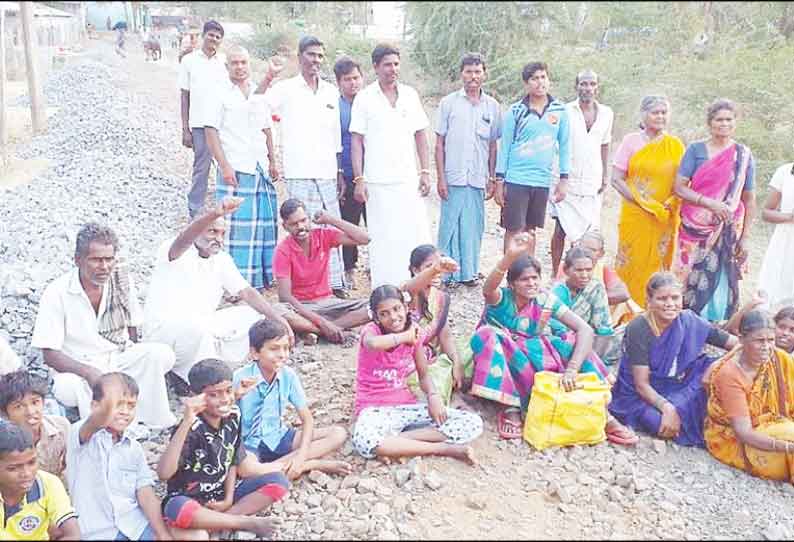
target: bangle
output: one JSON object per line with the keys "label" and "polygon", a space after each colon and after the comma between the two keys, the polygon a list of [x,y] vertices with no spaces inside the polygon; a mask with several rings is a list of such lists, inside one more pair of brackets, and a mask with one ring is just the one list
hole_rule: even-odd
{"label": "bangle", "polygon": [[664,397],[660,397],[654,404],[654,406],[657,410],[661,411],[664,405],[668,402]]}
{"label": "bangle", "polygon": [[359,184],[365,180],[365,177],[363,176],[356,176],[358,177],[354,177],[352,181],[355,184]]}

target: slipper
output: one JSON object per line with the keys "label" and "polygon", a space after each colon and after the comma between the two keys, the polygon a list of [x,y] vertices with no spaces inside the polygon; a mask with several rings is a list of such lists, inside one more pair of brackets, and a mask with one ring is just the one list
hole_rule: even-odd
{"label": "slipper", "polygon": [[633,446],[639,442],[639,437],[629,428],[622,425],[606,430],[607,440],[618,445]]}
{"label": "slipper", "polygon": [[507,440],[512,439],[517,439],[522,438],[522,424],[506,417],[507,410],[519,412],[521,411],[514,407],[509,407],[499,412],[497,416],[497,429],[500,437]]}

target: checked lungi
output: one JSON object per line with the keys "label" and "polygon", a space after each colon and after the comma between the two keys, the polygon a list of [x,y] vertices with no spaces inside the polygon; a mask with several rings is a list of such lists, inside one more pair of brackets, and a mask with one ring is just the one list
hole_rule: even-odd
{"label": "checked lungi", "polygon": [[226,184],[222,178],[222,173],[219,168],[216,184],[216,199],[219,200],[225,196],[244,197],[243,203],[230,217],[225,235],[225,246],[242,275],[252,287],[259,289],[270,286],[273,280],[272,262],[277,239],[277,226],[276,219],[278,211],[277,195],[274,185],[258,163],[255,174],[249,174],[236,171],[237,187]]}
{"label": "checked lungi", "polygon": [[[288,198],[296,198],[305,204],[307,213],[311,220],[317,211],[322,209],[337,218],[341,217],[337,193],[337,179],[286,179]],[[344,288],[344,281],[343,264],[341,247],[332,248],[329,264],[329,284],[332,290]]]}

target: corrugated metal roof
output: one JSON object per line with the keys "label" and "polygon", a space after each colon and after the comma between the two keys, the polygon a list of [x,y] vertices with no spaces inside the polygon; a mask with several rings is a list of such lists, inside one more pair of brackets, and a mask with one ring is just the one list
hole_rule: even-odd
{"label": "corrugated metal roof", "polygon": [[[45,5],[38,2],[34,3],[34,16],[39,17],[57,17],[70,18],[74,16],[66,11],[59,10]],[[16,2],[5,2],[5,1],[0,4],[7,13],[19,13],[19,4]]]}

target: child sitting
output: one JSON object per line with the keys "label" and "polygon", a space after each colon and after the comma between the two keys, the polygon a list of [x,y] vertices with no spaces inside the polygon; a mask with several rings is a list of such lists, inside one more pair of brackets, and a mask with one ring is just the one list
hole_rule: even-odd
{"label": "child sitting", "polygon": [[62,478],[65,469],[66,441],[70,425],[68,420],[61,416],[44,414],[44,402],[48,389],[47,381],[24,370],[19,370],[0,377],[0,414],[10,421],[28,430],[32,435],[38,459],[38,468]]}
{"label": "child sitting", "polygon": [[167,493],[163,503],[163,511],[170,525],[184,529],[191,528],[212,531],[248,531],[262,537],[269,537],[272,532],[271,521],[254,516],[285,496],[290,484],[280,470],[280,465],[261,465],[252,455],[245,453],[240,430],[240,412],[235,403],[231,371],[222,360],[205,359],[193,366],[188,375],[190,389],[196,395],[184,399],[184,418],[174,431],[170,442],[160,459],[157,469],[160,480],[167,480]]}
{"label": "child sitting", "polygon": [[31,434],[27,429],[6,421],[0,421],[0,502],[0,540],[80,540],[80,532],[75,513],[63,484],[55,475],[37,469],[37,454]]}
{"label": "child sitting", "polygon": [[[283,464],[288,477],[293,480],[308,471],[314,470],[345,475],[352,471],[348,462],[319,459],[341,448],[347,437],[347,432],[343,427],[316,428],[299,377],[293,369],[284,365],[289,356],[290,344],[286,328],[278,322],[262,319],[249,328],[250,355],[252,362],[234,372],[234,385],[245,382],[251,389],[238,400],[242,416],[242,430],[245,447],[258,455],[259,460],[263,462],[278,461]],[[285,425],[282,420],[288,403],[293,404],[302,423],[302,428],[297,430]]]}
{"label": "child sitting", "polygon": [[66,472],[70,493],[79,517],[80,530],[84,540],[134,540],[195,539],[203,533],[169,529],[164,522],[160,509],[160,502],[154,491],[154,477],[140,444],[128,436],[127,430],[135,415],[139,390],[136,381],[121,371],[103,374],[92,386],[91,414],[71,427],[67,442]]}
{"label": "child sitting", "polygon": [[[365,458],[431,455],[447,456],[474,464],[473,450],[465,444],[475,439],[483,432],[482,418],[473,413],[445,407],[428,374],[426,357],[422,346],[422,337],[418,327],[412,323],[401,290],[391,285],[383,285],[373,291],[370,298],[370,307],[374,321],[362,329],[358,357],[355,412],[358,417],[354,427],[352,440],[355,449]],[[428,404],[419,403],[407,386],[406,377],[416,369],[421,388],[428,399]]]}

